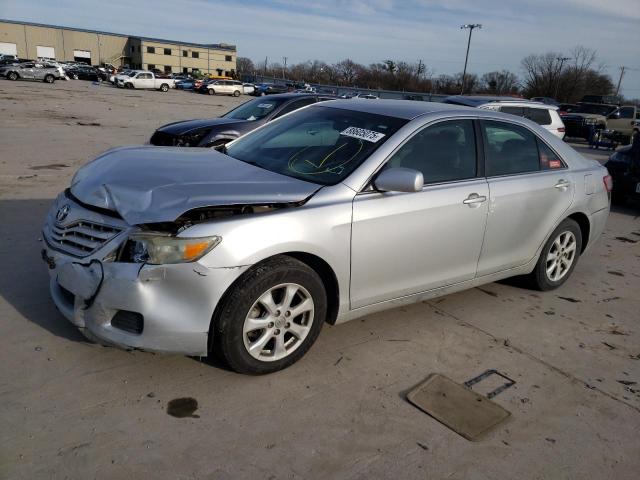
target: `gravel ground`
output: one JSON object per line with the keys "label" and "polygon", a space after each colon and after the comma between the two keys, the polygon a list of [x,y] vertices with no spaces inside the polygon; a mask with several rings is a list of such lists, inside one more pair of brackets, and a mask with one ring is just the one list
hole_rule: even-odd
{"label": "gravel ground", "polygon": [[[242,376],[194,358],[125,351],[89,343],[56,310],[48,296],[46,268],[39,258],[41,221],[53,197],[67,185],[78,167],[109,147],[146,142],[155,128],[170,121],[219,115],[246,99],[197,95],[186,92],[125,91],[80,81],[46,84],[0,81],[0,265],[0,478],[210,478],[478,478],[599,478],[636,479],[640,470],[640,228],[638,205],[613,211],[602,239],[579,263],[570,281],[559,290],[541,294],[506,283],[493,284],[383,313],[335,327],[326,326],[308,356],[288,370],[264,377]],[[495,398],[513,417],[478,442],[469,442],[410,405],[403,395],[432,372],[439,372],[460,383],[494,367],[518,383]],[[194,416],[179,419],[166,414],[169,401],[190,396],[199,402]],[[608,155],[573,145],[602,161]]]}

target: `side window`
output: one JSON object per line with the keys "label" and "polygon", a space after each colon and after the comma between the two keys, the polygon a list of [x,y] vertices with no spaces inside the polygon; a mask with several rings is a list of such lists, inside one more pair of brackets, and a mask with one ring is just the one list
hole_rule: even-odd
{"label": "side window", "polygon": [[566,167],[564,163],[558,155],[552,150],[543,142],[539,139],[537,139],[540,161],[540,168],[543,170],[550,170],[561,169]]}
{"label": "side window", "polygon": [[287,105],[277,114],[276,118],[277,118],[291,112],[301,108],[308,105],[315,103],[315,97],[309,97],[311,98],[306,98],[292,102]]}
{"label": "side window", "polygon": [[524,109],[523,107],[501,106],[500,108],[500,112],[510,114],[522,117],[525,115]]}
{"label": "side window", "polygon": [[481,121],[485,147],[486,171],[486,176],[496,176],[538,171],[540,166],[536,137],[528,130],[522,127],[504,122],[490,121]]}
{"label": "side window", "polygon": [[474,128],[471,120],[454,120],[439,123],[425,128],[408,140],[388,161],[384,168],[402,167],[417,170],[423,173],[425,184],[462,180],[476,177],[476,152]]}
{"label": "side window", "polygon": [[551,116],[548,109],[536,108],[529,108],[526,116],[531,120],[536,123],[540,125],[550,125],[552,122]]}
{"label": "side window", "polygon": [[619,118],[624,119],[633,119],[634,117],[634,108],[632,107],[623,107],[619,109],[620,114]]}

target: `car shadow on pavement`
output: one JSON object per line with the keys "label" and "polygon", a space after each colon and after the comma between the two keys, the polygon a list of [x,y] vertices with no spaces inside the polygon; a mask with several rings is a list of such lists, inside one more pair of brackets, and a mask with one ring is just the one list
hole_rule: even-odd
{"label": "car shadow on pavement", "polygon": [[629,200],[623,204],[611,204],[611,212],[626,215],[633,216],[634,220],[640,218],[640,201],[634,200]]}
{"label": "car shadow on pavement", "polygon": [[[81,333],[58,312],[49,295],[49,280],[46,266],[41,259],[41,251],[43,247],[41,229],[45,215],[53,199],[12,200],[0,200],[0,262],[2,269],[0,276],[0,311],[9,311],[11,306],[24,318],[59,337],[78,342],[89,342]],[[5,320],[11,322],[10,313],[4,313]]]}

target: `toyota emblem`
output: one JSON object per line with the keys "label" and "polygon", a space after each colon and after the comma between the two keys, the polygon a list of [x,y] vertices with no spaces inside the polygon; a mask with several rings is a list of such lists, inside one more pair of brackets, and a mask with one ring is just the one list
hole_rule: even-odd
{"label": "toyota emblem", "polygon": [[70,209],[70,205],[66,204],[65,204],[57,211],[56,216],[56,221],[58,222],[62,222],[68,215]]}

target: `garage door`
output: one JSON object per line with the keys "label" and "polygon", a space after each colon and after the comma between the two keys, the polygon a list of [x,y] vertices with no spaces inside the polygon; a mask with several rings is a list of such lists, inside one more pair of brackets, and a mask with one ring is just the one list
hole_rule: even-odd
{"label": "garage door", "polygon": [[11,55],[16,55],[17,57],[17,47],[15,43],[10,43],[0,42],[0,54]]}
{"label": "garage door", "polygon": [[74,50],[74,60],[78,62],[83,62],[87,64],[91,65],[91,53],[90,51],[78,50]]}
{"label": "garage door", "polygon": [[53,47],[43,46],[36,46],[37,57],[42,58],[55,59],[55,50]]}

